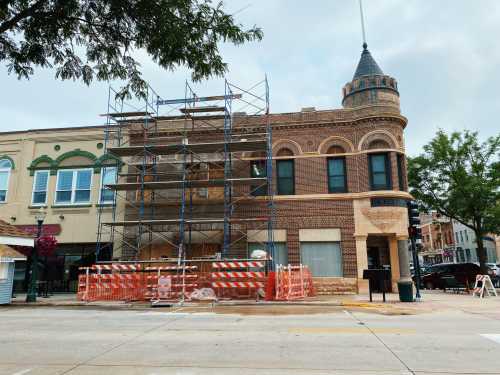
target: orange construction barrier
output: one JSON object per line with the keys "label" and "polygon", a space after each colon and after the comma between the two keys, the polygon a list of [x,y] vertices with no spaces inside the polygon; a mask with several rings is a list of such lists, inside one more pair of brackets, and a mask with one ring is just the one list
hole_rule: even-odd
{"label": "orange construction barrier", "polygon": [[275,280],[276,300],[295,300],[316,295],[313,285],[312,276],[308,267],[303,265],[287,265],[289,266],[278,265],[275,275]]}
{"label": "orange construction barrier", "polygon": [[262,269],[265,265],[265,261],[222,261],[212,263],[213,272],[211,272],[211,286],[214,290],[218,298],[258,298],[258,289],[265,289],[266,281],[266,276],[264,271],[249,271],[249,269]]}
{"label": "orange construction barrier", "polygon": [[196,272],[198,268],[197,266],[191,266],[173,265],[171,266],[149,267],[145,268],[148,273],[147,277],[147,287],[146,298],[156,302],[161,301],[169,301],[183,299],[188,299],[193,290],[199,287],[199,274]]}
{"label": "orange construction barrier", "polygon": [[[151,302],[189,300],[192,292],[198,289],[209,288],[213,289],[218,298],[258,298],[259,292],[269,287],[269,278],[264,271],[265,261],[257,260],[253,261],[211,261],[212,272],[199,272],[199,266],[173,264],[169,265],[145,266],[138,264],[107,264],[81,268],[85,272],[79,275],[78,284],[77,299],[85,302],[100,301],[153,301]],[[274,287],[265,294],[274,297]],[[291,290],[296,291],[295,285]],[[274,275],[271,280],[274,284]],[[294,281],[294,285],[298,282]]]}
{"label": "orange construction barrier", "polygon": [[144,275],[136,272],[123,274],[119,273],[90,273],[91,269],[87,268],[85,274],[79,275],[78,289],[77,294],[77,299],[88,302],[109,300],[118,301],[125,301],[140,300],[144,299],[144,295],[146,290]]}

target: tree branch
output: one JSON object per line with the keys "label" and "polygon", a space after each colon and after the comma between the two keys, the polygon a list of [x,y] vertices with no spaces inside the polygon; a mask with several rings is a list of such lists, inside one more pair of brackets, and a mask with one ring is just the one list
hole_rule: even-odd
{"label": "tree branch", "polygon": [[39,0],[29,7],[15,15],[10,19],[0,24],[0,33],[3,33],[15,27],[18,23],[18,22],[35,14],[37,9],[41,8],[48,0]]}

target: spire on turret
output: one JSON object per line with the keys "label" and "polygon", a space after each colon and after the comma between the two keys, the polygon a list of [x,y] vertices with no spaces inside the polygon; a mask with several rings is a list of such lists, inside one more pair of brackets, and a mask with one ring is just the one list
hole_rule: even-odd
{"label": "spire on turret", "polygon": [[363,45],[363,49],[359,63],[353,77],[353,80],[359,78],[363,76],[384,75],[381,69],[373,58],[371,54],[368,49],[366,41]]}
{"label": "spire on turret", "polygon": [[369,105],[387,105],[399,108],[399,94],[396,80],[388,75],[384,74],[382,70],[376,62],[368,49],[366,38],[362,0],[359,0],[361,24],[363,43],[363,50],[355,72],[352,81],[346,84],[343,89],[343,99],[342,103],[345,108],[351,108]]}

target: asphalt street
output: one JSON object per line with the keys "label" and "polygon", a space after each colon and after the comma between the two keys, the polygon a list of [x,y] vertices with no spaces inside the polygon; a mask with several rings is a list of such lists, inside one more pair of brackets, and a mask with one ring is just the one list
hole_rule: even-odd
{"label": "asphalt street", "polygon": [[47,308],[8,308],[0,308],[0,374],[22,375],[47,374],[124,374],[177,374],[181,375],[210,374],[266,375],[299,374],[500,374],[500,315],[478,313],[460,310],[447,310],[411,315],[385,315],[334,308],[326,313],[298,315],[259,315],[217,314],[209,312],[189,313],[182,310],[165,310],[135,311]]}

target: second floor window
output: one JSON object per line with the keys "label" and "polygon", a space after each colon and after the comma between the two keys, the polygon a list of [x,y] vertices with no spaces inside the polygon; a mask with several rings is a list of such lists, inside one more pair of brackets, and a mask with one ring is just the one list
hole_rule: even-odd
{"label": "second floor window", "polygon": [[93,169],[82,169],[78,170],[59,170],[57,176],[55,204],[80,204],[89,203],[90,201],[92,178]]}
{"label": "second floor window", "polygon": [[329,193],[340,193],[347,192],[347,188],[346,167],[345,158],[330,158],[327,160],[328,166],[328,189]]}
{"label": "second floor window", "polygon": [[371,186],[371,190],[390,190],[391,188],[390,166],[389,161],[389,155],[385,153],[381,154],[370,154],[369,157],[370,181]]}
{"label": "second floor window", "polygon": [[290,160],[279,160],[276,162],[277,176],[277,195],[295,195],[294,170],[294,159]]}
{"label": "second floor window", "polygon": [[105,187],[108,184],[115,184],[117,177],[117,167],[104,167],[101,172],[101,182],[100,199],[100,203],[103,204],[110,203],[114,203],[115,194],[114,190]]}
{"label": "second floor window", "polygon": [[1,160],[0,161],[0,203],[6,202],[7,200],[8,187],[9,183],[10,175],[12,167],[12,163],[7,159],[3,159]]}
{"label": "second floor window", "polygon": [[49,171],[40,171],[35,171],[34,178],[33,186],[32,201],[32,205],[45,205],[47,201],[47,195],[49,176]]}

